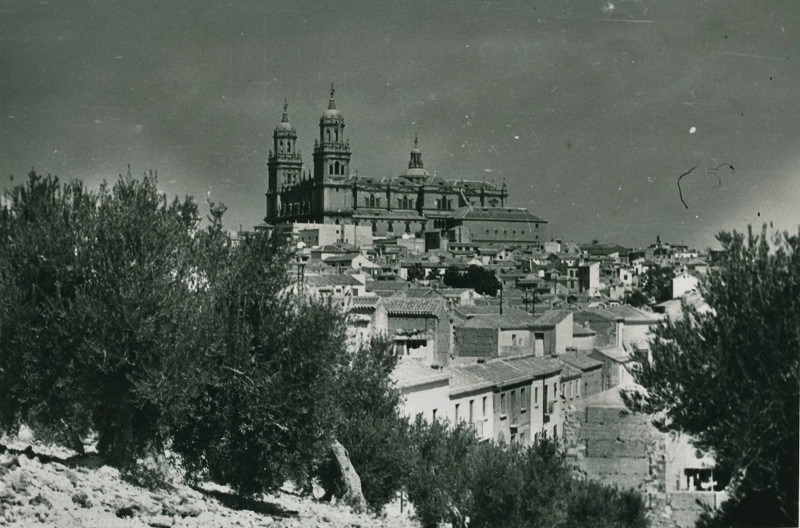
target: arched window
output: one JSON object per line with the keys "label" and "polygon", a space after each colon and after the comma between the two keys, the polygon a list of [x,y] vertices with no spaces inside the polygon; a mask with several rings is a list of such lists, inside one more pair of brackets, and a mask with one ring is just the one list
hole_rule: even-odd
{"label": "arched window", "polygon": [[332,164],[329,164],[329,174],[331,174],[332,176],[334,168]]}
{"label": "arched window", "polygon": [[339,218],[336,218],[334,223],[336,224],[334,225],[339,225],[340,223],[340,222]]}
{"label": "arched window", "polygon": [[393,222],[389,222],[388,225],[388,232],[393,232]]}
{"label": "arched window", "polygon": [[411,223],[410,221],[406,221],[405,224],[405,231],[406,233],[410,233],[411,231]]}
{"label": "arched window", "polygon": [[364,197],[365,203],[365,207],[369,207],[370,205],[369,197]]}
{"label": "arched window", "polygon": [[372,232],[373,234],[377,233],[377,221],[372,221]]}
{"label": "arched window", "polygon": [[370,208],[374,208],[376,205],[376,201],[375,196],[371,194],[369,197],[368,204],[368,205]]}
{"label": "arched window", "polygon": [[339,175],[340,173],[340,164],[337,160],[334,165],[334,174]]}
{"label": "arched window", "polygon": [[376,199],[376,207],[380,207],[381,205],[380,206],[381,198],[379,197],[377,198]]}
{"label": "arched window", "polygon": [[289,141],[287,141],[287,151],[290,152],[291,152],[291,142]]}
{"label": "arched window", "polygon": [[409,208],[412,209],[414,208],[414,201],[413,199],[409,199]]}
{"label": "arched window", "polygon": [[339,132],[338,128],[336,129],[335,130],[335,141],[339,142]]}
{"label": "arched window", "polygon": [[402,208],[402,202],[401,198],[397,198],[397,206],[398,208]]}
{"label": "arched window", "polygon": [[330,142],[331,138],[330,130],[328,129],[327,128],[326,133],[327,141]]}

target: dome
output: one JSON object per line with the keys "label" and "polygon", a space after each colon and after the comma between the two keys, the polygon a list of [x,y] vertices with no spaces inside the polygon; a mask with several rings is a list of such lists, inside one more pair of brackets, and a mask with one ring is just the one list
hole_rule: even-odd
{"label": "dome", "polygon": [[276,126],[275,131],[276,132],[295,132],[296,130],[294,126],[291,123],[287,122],[281,122]]}
{"label": "dome", "polygon": [[324,111],[322,118],[341,118],[341,115],[339,111],[335,108],[329,108]]}
{"label": "dome", "polygon": [[295,133],[295,127],[289,122],[288,111],[288,104],[285,99],[283,110],[283,114],[280,122],[275,129],[276,133],[284,132],[291,133]]}
{"label": "dome", "polygon": [[401,176],[407,178],[425,178],[429,177],[429,173],[421,167],[415,168],[410,168],[405,171]]}

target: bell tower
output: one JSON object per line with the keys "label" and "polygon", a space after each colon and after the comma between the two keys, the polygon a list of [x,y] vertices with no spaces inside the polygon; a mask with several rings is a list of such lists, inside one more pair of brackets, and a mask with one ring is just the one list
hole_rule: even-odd
{"label": "bell tower", "polygon": [[319,182],[341,180],[347,179],[350,174],[350,161],[351,153],[349,143],[344,137],[344,129],[345,125],[343,117],[336,108],[335,97],[335,90],[332,83],[328,108],[323,114],[319,121],[320,136],[315,142],[313,157],[314,161],[314,179]]}
{"label": "bell tower", "polygon": [[273,147],[270,151],[268,159],[268,180],[266,222],[274,223],[281,217],[293,213],[282,200],[283,193],[297,185],[301,181],[302,159],[296,147],[297,134],[294,126],[289,122],[288,109],[288,104],[284,101],[282,120],[275,129],[273,135]]}

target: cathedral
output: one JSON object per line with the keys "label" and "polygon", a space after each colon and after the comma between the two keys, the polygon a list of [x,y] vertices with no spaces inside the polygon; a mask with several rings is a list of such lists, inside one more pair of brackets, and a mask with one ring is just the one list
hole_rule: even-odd
{"label": "cathedral", "polygon": [[378,180],[355,176],[351,173],[351,148],[345,133],[345,119],[336,107],[334,89],[331,85],[329,104],[319,121],[319,137],[314,140],[312,171],[307,169],[297,148],[297,131],[290,122],[286,103],[281,120],[273,133],[273,149],[269,152],[265,219],[268,224],[317,223],[370,226],[374,236],[396,236],[405,233],[421,236],[426,232],[437,231],[444,235],[458,233],[459,241],[479,243],[503,243],[515,245],[540,246],[545,240],[546,222],[522,208],[507,207],[508,191],[504,182],[500,188],[486,181],[446,180],[429,174],[424,168],[421,151],[416,136],[407,169],[397,176]]}

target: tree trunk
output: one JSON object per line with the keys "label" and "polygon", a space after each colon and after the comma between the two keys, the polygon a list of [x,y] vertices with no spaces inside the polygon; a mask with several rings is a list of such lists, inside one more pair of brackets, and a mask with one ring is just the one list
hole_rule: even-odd
{"label": "tree trunk", "polygon": [[341,500],[355,511],[359,513],[365,511],[367,507],[362,491],[360,478],[353,467],[346,450],[342,444],[337,440],[333,438],[331,449],[341,474],[342,489],[342,495]]}

